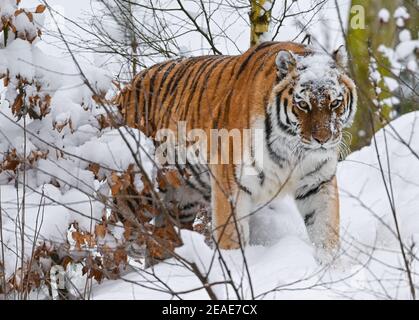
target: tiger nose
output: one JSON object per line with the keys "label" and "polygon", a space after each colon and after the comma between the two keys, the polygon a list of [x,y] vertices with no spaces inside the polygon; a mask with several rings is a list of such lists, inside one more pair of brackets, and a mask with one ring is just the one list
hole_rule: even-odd
{"label": "tiger nose", "polygon": [[323,140],[316,137],[313,137],[314,140],[318,142],[318,143],[322,145],[326,143],[330,138],[325,139]]}
{"label": "tiger nose", "polygon": [[326,130],[320,130],[312,133],[312,138],[317,142],[322,145],[329,141],[331,137],[331,133]]}

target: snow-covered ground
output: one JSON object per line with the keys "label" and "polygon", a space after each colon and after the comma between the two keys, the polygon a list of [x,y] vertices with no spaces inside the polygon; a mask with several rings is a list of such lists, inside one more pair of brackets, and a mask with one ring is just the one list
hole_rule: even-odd
{"label": "snow-covered ground", "polygon": [[[419,236],[419,112],[412,112],[394,121],[376,134],[375,143],[349,155],[338,167],[338,181],[340,189],[341,219],[341,249],[331,263],[319,263],[318,255],[308,241],[303,222],[291,200],[274,203],[269,208],[259,213],[255,225],[259,232],[266,237],[266,244],[247,247],[244,252],[250,273],[250,280],[245,270],[241,250],[227,251],[221,253],[236,284],[242,283],[238,294],[247,298],[284,299],[387,299],[391,298],[410,299],[410,294],[406,272],[395,230],[392,206],[397,217],[400,231],[413,275],[413,281],[418,287],[419,281],[417,274],[419,270],[417,241]],[[179,297],[186,299],[208,299],[205,289],[195,290],[203,285],[194,274],[173,258],[155,266],[147,272],[133,272],[116,281],[108,281],[95,287],[92,294],[94,299],[168,299],[173,297],[167,291],[180,292]],[[198,266],[202,274],[208,274],[208,282],[225,281],[226,268],[219,263],[219,255],[206,245],[202,236],[194,232],[182,231],[182,237],[185,244],[176,251],[179,255]],[[218,298],[225,299],[238,297],[230,285],[220,284],[213,287]],[[158,282],[157,278],[165,282],[167,287]],[[390,194],[391,204],[385,186]]]}
{"label": "snow-covered ground", "polygon": [[[288,199],[272,204],[254,217],[253,228],[258,237],[244,252],[250,276],[246,272],[242,251],[225,251],[220,255],[206,245],[202,236],[190,231],[182,231],[184,246],[177,249],[179,256],[195,264],[210,283],[220,283],[212,287],[217,298],[317,298],[410,298],[407,276],[395,230],[394,213],[398,219],[399,228],[416,285],[419,271],[417,245],[419,234],[419,112],[406,114],[378,133],[374,144],[350,155],[338,167],[341,208],[341,250],[329,264],[309,243],[304,224],[292,200]],[[34,238],[62,244],[74,240],[67,232],[69,225],[76,221],[81,229],[91,231],[92,219],[98,221],[108,212],[99,195],[109,195],[110,185],[95,176],[88,166],[92,162],[102,166],[99,175],[103,176],[126,170],[133,161],[127,142],[133,151],[144,149],[151,155],[152,143],[137,130],[101,128],[98,118],[107,113],[97,101],[62,44],[57,45],[56,39],[47,33],[32,43],[9,35],[6,46],[0,47],[0,73],[8,74],[10,82],[5,88],[0,83],[0,199],[4,245],[0,249],[4,256],[6,276],[10,276],[20,266],[22,219],[24,215],[24,254],[27,259],[32,253]],[[176,260],[169,259],[145,271],[126,273],[121,280],[95,284],[91,296],[96,299],[159,299],[178,298],[209,298],[197,276]],[[328,49],[333,49],[343,42],[333,1],[328,1],[319,16],[309,13],[302,15],[315,43],[319,42]],[[120,61],[111,66],[104,64],[99,56],[77,53],[80,67],[97,93],[110,92],[111,81],[120,68]],[[32,36],[36,35],[44,20],[46,31],[54,29],[55,23],[48,14],[33,13],[33,22],[26,13],[15,14],[16,0],[1,0],[0,15],[14,22],[17,28]],[[17,95],[21,76],[31,81],[25,86],[25,100],[36,96],[51,102],[48,113],[43,114],[39,105],[32,110],[43,115],[42,119],[17,119],[10,107]],[[415,50],[417,43],[405,29],[400,35],[401,43],[394,49],[384,47],[380,49],[390,60],[396,74],[401,68],[401,60],[413,71],[417,69]],[[238,21],[226,30],[232,41],[224,43],[221,36],[215,43],[226,53],[236,54],[248,48],[247,20]],[[56,15],[58,25],[66,31],[74,27],[65,17],[79,21],[86,8],[86,0],[65,1],[57,0],[52,5],[64,16]],[[207,54],[209,50],[203,49],[201,35],[187,33],[181,42],[183,54]],[[277,40],[301,40],[304,36],[292,21],[285,20]],[[13,156],[9,169],[3,162],[13,152],[21,159],[27,154],[30,165],[24,176],[20,170],[17,179],[13,170]],[[67,275],[74,284],[83,286],[86,282],[80,271],[80,264],[68,265]],[[152,176],[155,172],[147,156],[138,151],[145,170]],[[298,1],[297,12],[312,7],[312,1]],[[228,269],[238,290],[224,284]],[[393,78],[383,77],[391,92],[398,87]],[[35,8],[40,0],[23,0],[24,5]],[[139,191],[143,187],[138,173],[134,183]],[[342,12],[348,12],[350,0],[342,2]],[[40,292],[30,298],[46,298]],[[221,12],[231,18],[238,13]],[[327,37],[316,30],[327,30]],[[23,134],[22,126],[28,130]],[[380,18],[386,18],[382,12]],[[225,264],[220,263],[221,256]]]}

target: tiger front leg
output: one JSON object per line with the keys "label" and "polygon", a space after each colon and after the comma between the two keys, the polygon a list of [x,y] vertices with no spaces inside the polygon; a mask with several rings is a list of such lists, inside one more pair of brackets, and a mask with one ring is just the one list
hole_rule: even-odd
{"label": "tiger front leg", "polygon": [[229,177],[232,177],[228,173],[228,168],[221,164],[212,170],[213,175],[211,179],[212,193],[211,192],[212,214],[212,226],[214,237],[221,249],[237,249],[249,242],[249,216],[251,205],[251,201],[250,196],[243,192]]}
{"label": "tiger front leg", "polygon": [[297,190],[295,198],[298,208],[304,219],[310,239],[316,247],[324,249],[329,253],[335,253],[339,246],[339,201],[336,175],[332,178],[317,182],[310,185],[305,185]]}

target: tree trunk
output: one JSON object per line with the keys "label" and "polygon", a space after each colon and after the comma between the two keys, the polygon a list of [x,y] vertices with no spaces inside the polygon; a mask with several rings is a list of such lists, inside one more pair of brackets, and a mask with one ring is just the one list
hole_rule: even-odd
{"label": "tree trunk", "polygon": [[272,0],[251,0],[250,22],[251,28],[250,46],[254,46],[260,43],[263,34],[269,32],[269,26],[271,18],[272,6]]}
{"label": "tree trunk", "polygon": [[[391,96],[387,89],[381,81],[378,85],[382,91],[377,93],[372,82],[369,78],[369,69],[371,57],[376,58],[378,70],[381,76],[392,76],[388,70],[389,64],[386,58],[377,50],[380,45],[384,45],[393,49],[398,40],[398,32],[393,14],[395,9],[399,6],[403,4],[404,0],[371,0],[367,1],[359,0],[352,0],[351,9],[358,5],[364,8],[365,16],[365,28],[357,28],[352,24],[356,19],[357,11],[351,11],[349,21],[347,36],[347,43],[348,51],[352,59],[350,67],[352,76],[356,83],[358,88],[358,110],[353,125],[348,131],[352,134],[351,149],[356,150],[370,143],[371,138],[374,133],[369,114],[371,110],[374,116],[374,129],[376,130],[381,127],[382,123],[380,119],[388,118],[390,107],[385,105],[377,108],[372,102],[377,99],[380,101]],[[379,20],[378,12],[383,8],[387,9],[391,15],[387,23]]]}

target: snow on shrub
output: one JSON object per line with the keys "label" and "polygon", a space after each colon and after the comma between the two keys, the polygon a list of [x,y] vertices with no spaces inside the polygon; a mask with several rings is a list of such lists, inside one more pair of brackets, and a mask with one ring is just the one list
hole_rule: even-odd
{"label": "snow on shrub", "polygon": [[[139,130],[119,128],[110,125],[110,116],[106,111],[114,111],[105,98],[111,87],[111,76],[104,71],[91,65],[80,63],[81,71],[71,58],[61,58],[50,56],[37,45],[41,40],[41,28],[44,18],[45,6],[39,5],[33,12],[20,7],[18,0],[1,0],[0,5],[0,19],[2,26],[0,52],[0,74],[4,87],[1,94],[0,109],[0,199],[2,206],[2,225],[5,245],[0,247],[5,256],[5,266],[0,266],[0,273],[4,273],[7,280],[7,291],[11,294],[13,289],[21,295],[30,294],[47,294],[53,288],[51,268],[55,266],[77,273],[80,281],[83,274],[100,281],[103,277],[114,278],[126,261],[124,227],[113,211],[113,196],[123,188],[122,180],[139,193],[144,189],[143,174],[148,175],[152,181],[155,174],[152,161],[153,145]],[[68,292],[75,294],[77,288],[68,287]],[[140,172],[137,164],[139,160],[144,171]]]}
{"label": "snow on shrub", "polygon": [[[419,48],[419,40],[416,35],[412,35],[410,30],[406,27],[405,22],[410,19],[410,15],[406,7],[401,6],[395,10],[393,16],[396,22],[398,37],[398,41],[394,41],[394,46],[390,47],[382,44],[378,46],[378,52],[385,58],[380,66],[377,66],[375,58],[371,56],[370,75],[379,101],[374,101],[375,105],[379,107],[387,106],[393,108],[390,113],[390,118],[392,119],[401,114],[400,109],[401,102],[405,103],[410,99],[417,102],[414,91],[419,73],[419,69],[417,59],[417,55]],[[378,17],[382,23],[389,23],[390,15],[388,9],[381,9],[378,13]]]}

